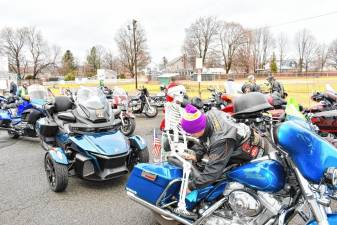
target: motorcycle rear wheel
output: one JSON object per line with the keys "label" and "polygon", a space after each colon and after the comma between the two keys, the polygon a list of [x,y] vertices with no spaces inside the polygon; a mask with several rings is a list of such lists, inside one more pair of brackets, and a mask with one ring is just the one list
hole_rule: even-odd
{"label": "motorcycle rear wheel", "polygon": [[20,136],[18,133],[8,130],[8,134],[10,138],[14,139],[18,139]]}
{"label": "motorcycle rear wheel", "polygon": [[158,112],[158,111],[157,107],[152,105],[150,106],[146,105],[148,106],[145,106],[144,112],[147,117],[149,118],[153,118],[157,116]]}
{"label": "motorcycle rear wheel", "polygon": [[159,214],[155,212],[153,212],[154,217],[158,224],[163,225],[180,225],[180,223],[176,221],[164,218],[164,217]]}

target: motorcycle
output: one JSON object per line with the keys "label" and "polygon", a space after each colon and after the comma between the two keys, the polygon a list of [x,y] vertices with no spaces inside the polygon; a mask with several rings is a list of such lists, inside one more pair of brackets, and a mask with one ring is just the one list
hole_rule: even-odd
{"label": "motorcycle", "polygon": [[136,97],[133,97],[130,102],[130,107],[132,111],[133,114],[139,114],[144,113],[148,118],[152,118],[157,116],[158,112],[158,110],[156,106],[152,105],[150,99],[148,89],[143,87],[144,88],[138,89],[139,92]]}
{"label": "motorcycle", "polygon": [[121,120],[122,124],[120,128],[121,132],[125,135],[128,136],[132,135],[136,127],[136,123],[134,115],[128,110],[128,96],[125,90],[121,88],[114,88],[113,92],[112,93],[112,107],[114,111],[115,118],[117,119],[117,118]]}
{"label": "motorcycle", "polygon": [[13,96],[6,98],[2,97],[1,103],[0,116],[0,129],[7,131],[10,138],[16,139],[22,136],[33,137],[37,137],[35,128],[37,120],[45,116],[45,112],[42,107],[47,101],[48,96],[48,92],[46,88],[40,85],[32,85],[28,87],[28,95],[20,98]]}
{"label": "motorcycle", "polygon": [[[160,224],[178,224],[195,225],[199,224],[208,225],[214,224],[235,225],[249,225],[256,224],[272,225],[277,224],[282,225],[287,224],[298,214],[307,225],[320,225],[337,224],[337,214],[333,214],[330,205],[332,199],[336,199],[337,181],[337,149],[318,136],[299,121],[287,121],[276,126],[270,121],[270,144],[276,149],[266,155],[243,164],[230,164],[223,172],[223,177],[215,182],[204,187],[193,191],[187,194],[186,189],[189,181],[198,171],[193,165],[182,157],[186,151],[190,151],[185,144],[179,144],[174,141],[175,137],[170,142],[172,156],[165,162],[154,164],[143,163],[135,166],[127,182],[126,191],[129,198],[154,212],[155,217]],[[259,114],[270,106],[254,108],[243,110],[241,116]],[[309,211],[304,210],[304,206],[309,206]],[[241,109],[245,108],[244,104]]]}
{"label": "motorcycle", "polygon": [[97,88],[80,87],[76,95],[66,96],[57,96],[52,103],[48,103],[44,107],[48,116],[37,121],[37,131],[41,140],[42,146],[46,151],[44,162],[45,171],[47,176],[47,180],[52,191],[57,192],[63,192],[67,187],[69,174],[76,175],[85,180],[98,181],[103,181],[119,177],[127,174],[138,162],[149,162],[149,154],[145,140],[139,136],[126,137],[118,130],[121,124],[121,120],[115,119],[111,107],[102,91]]}
{"label": "motorcycle", "polygon": [[337,115],[337,95],[335,90],[329,85],[327,84],[325,93],[320,93],[318,92],[312,95],[312,100],[320,103],[303,111],[310,118],[312,123],[316,125],[319,129],[322,136],[331,136],[336,139],[337,135],[337,125],[336,121]]}
{"label": "motorcycle", "polygon": [[159,107],[164,107],[164,105],[166,101],[165,86],[160,86],[160,92],[158,93],[154,96],[150,96],[150,100],[151,104],[156,106]]}

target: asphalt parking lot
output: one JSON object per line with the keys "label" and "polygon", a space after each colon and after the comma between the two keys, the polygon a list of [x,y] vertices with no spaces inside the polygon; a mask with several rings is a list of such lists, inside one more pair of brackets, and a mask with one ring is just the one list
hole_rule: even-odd
{"label": "asphalt parking lot", "polygon": [[[41,147],[38,139],[26,138],[21,138],[17,140],[9,139],[6,132],[0,130],[0,225],[78,225],[156,225],[153,215],[149,210],[128,199],[125,192],[124,187],[127,180],[127,176],[117,179],[105,182],[90,182],[74,177],[70,177],[68,187],[64,193],[55,193],[50,190],[46,178],[43,162],[45,152]],[[158,128],[162,116],[161,114],[153,119],[146,119],[142,116],[137,116],[137,125],[135,133],[143,136],[146,140],[150,150],[152,142],[152,131],[154,127]],[[295,225],[304,224],[300,219],[296,219],[290,224]]]}
{"label": "asphalt parking lot", "polygon": [[[43,160],[45,152],[41,147],[38,139],[26,138],[21,138],[17,140],[10,140],[6,132],[0,131],[0,225],[48,225],[79,224],[84,225],[89,224],[106,225],[111,224],[132,225],[136,224],[141,225],[154,225],[156,224],[151,212],[135,203],[127,198],[124,187],[128,177],[125,177],[101,183],[84,181],[76,177],[70,177],[68,187],[64,193],[55,193],[50,190],[47,182],[43,164]],[[150,148],[152,143],[152,131],[154,127],[159,127],[161,117],[160,115],[153,119],[146,119],[142,116],[137,117],[137,125],[135,133],[144,136]]]}

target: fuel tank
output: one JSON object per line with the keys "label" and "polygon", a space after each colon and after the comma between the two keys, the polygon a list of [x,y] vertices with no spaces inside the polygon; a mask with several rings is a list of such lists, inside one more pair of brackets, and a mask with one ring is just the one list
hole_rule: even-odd
{"label": "fuel tank", "polygon": [[276,192],[280,191],[283,187],[285,183],[285,174],[283,166],[279,162],[272,160],[261,161],[251,162],[239,167],[233,169],[227,173],[227,176],[233,180],[245,185],[246,186],[253,189],[268,192]]}
{"label": "fuel tank", "polygon": [[276,135],[276,140],[281,147],[288,153],[304,177],[312,182],[319,183],[324,173],[328,167],[337,167],[337,149],[332,145],[316,134],[312,131],[303,127],[299,124],[292,121],[288,121],[283,123],[277,128]]}

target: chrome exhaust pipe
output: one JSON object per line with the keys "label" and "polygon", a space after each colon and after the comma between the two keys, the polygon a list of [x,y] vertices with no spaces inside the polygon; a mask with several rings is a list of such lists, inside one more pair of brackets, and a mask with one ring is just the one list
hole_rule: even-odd
{"label": "chrome exhaust pipe", "polygon": [[191,222],[172,213],[167,210],[162,209],[143,200],[138,197],[134,194],[129,191],[127,191],[127,193],[128,197],[132,199],[134,201],[148,208],[161,215],[171,218],[176,221],[186,225],[194,225]]}

